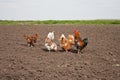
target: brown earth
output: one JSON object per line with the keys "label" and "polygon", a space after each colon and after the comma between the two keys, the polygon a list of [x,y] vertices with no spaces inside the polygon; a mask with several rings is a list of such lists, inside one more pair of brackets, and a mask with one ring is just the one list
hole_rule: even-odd
{"label": "brown earth", "polygon": [[[2,26],[1,24],[0,29],[0,80],[120,80],[120,25],[38,25],[32,26],[26,25],[18,26]],[[80,31],[82,38],[88,37],[89,41],[89,42],[88,46],[84,49],[82,53],[78,55],[75,50],[75,47],[73,51],[67,53],[65,52],[58,46],[59,47],[57,52],[53,52],[49,53],[49,52],[45,50],[44,44],[44,40],[47,35],[49,31],[55,31],[55,40],[57,44],[59,44],[58,39],[60,35],[60,34],[64,33],[65,35],[72,34],[74,29],[78,29]],[[24,38],[24,34],[32,34],[36,32],[38,32],[39,36],[38,42],[35,45],[35,47],[28,47]]]}

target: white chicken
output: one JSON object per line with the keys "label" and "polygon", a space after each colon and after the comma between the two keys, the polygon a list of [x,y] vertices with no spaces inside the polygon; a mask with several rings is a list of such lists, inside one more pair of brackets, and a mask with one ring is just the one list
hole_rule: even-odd
{"label": "white chicken", "polygon": [[50,53],[51,50],[57,51],[57,46],[55,42],[54,41],[54,30],[53,32],[49,32],[46,39],[45,40],[45,46],[47,49],[47,51],[48,49]]}

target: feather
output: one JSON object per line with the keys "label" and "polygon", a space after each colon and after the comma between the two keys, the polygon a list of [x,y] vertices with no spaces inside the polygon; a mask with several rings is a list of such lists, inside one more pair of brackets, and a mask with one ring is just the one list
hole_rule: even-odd
{"label": "feather", "polygon": [[49,39],[54,40],[54,30],[53,32],[49,32],[47,36]]}

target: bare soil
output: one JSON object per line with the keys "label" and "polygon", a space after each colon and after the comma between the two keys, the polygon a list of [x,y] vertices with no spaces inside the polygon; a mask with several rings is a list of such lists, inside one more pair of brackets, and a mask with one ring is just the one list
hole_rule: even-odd
{"label": "bare soil", "polygon": [[[5,25],[0,25],[0,80],[120,80],[120,25],[34,25],[36,26],[30,25]],[[58,39],[59,37],[63,32],[66,36],[69,34],[73,34],[73,29],[77,29],[80,31],[82,38],[88,37],[89,41],[88,46],[82,51],[84,52],[78,55],[76,52],[76,50],[73,46],[73,50],[69,52],[61,51],[63,50],[59,47],[59,43]],[[58,45],[58,51],[49,53],[45,48],[44,45],[44,40],[47,35],[49,31],[55,31],[55,41]],[[39,35],[38,41],[35,45],[35,47],[28,47],[24,38],[24,34],[32,34],[37,32]]]}

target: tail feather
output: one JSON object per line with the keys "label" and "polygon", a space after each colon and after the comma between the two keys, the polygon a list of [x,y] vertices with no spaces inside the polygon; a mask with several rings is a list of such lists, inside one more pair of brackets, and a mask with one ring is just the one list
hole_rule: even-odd
{"label": "tail feather", "polygon": [[81,49],[81,50],[85,48],[87,46],[88,42],[88,38],[84,38],[83,40],[84,44],[82,48]]}
{"label": "tail feather", "polygon": [[36,33],[33,35],[34,43],[36,43],[38,38],[38,34]]}
{"label": "tail feather", "polygon": [[49,38],[52,40],[54,40],[54,30],[53,32],[49,32],[47,36]]}

